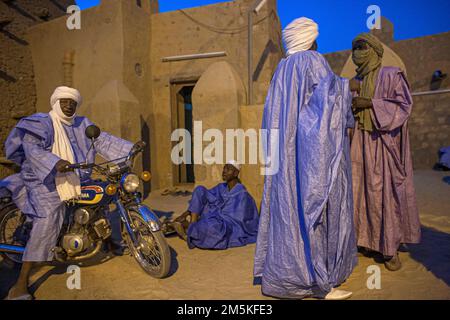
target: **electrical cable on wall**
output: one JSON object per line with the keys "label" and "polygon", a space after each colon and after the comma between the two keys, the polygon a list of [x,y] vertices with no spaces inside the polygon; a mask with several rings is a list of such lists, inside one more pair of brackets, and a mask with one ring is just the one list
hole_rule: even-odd
{"label": "electrical cable on wall", "polygon": [[[234,34],[241,33],[247,31],[248,26],[245,26],[237,28],[222,28],[214,26],[209,25],[198,20],[193,17],[187,13],[183,10],[177,10],[180,12],[184,15],[190,20],[199,25],[211,31],[216,33],[227,34]],[[267,15],[260,19],[255,22],[254,25],[257,25],[268,19],[269,17],[273,16],[277,16],[274,10],[270,10],[272,11]]]}

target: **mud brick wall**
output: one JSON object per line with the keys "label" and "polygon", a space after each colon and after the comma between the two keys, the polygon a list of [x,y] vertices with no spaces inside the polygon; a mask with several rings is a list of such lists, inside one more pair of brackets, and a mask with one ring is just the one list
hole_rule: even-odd
{"label": "mud brick wall", "polygon": [[26,38],[27,29],[32,26],[66,14],[66,9],[69,5],[74,4],[74,0],[0,0],[0,141],[1,145],[0,152],[0,179],[14,171],[4,158],[4,142],[10,131],[20,118],[35,112],[36,95],[34,82],[33,65],[29,44]]}

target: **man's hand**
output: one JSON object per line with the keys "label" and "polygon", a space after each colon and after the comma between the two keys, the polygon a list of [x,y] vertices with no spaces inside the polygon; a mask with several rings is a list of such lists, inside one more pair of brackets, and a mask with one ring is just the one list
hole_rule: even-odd
{"label": "man's hand", "polygon": [[72,171],[74,170],[68,167],[72,164],[71,163],[65,160],[59,160],[55,165],[57,172],[63,173]]}
{"label": "man's hand", "polygon": [[355,92],[359,94],[361,90],[361,82],[359,81],[354,78],[349,81],[350,90],[351,92]]}
{"label": "man's hand", "polygon": [[353,109],[365,109],[370,108],[373,106],[372,101],[371,99],[363,97],[354,97],[352,100],[352,105]]}

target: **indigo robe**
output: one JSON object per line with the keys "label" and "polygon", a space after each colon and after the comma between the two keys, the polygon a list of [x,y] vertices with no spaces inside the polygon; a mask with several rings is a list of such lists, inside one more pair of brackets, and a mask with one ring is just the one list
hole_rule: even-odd
{"label": "indigo robe", "polygon": [[348,80],[336,76],[323,56],[314,50],[294,54],[281,61],[274,75],[265,103],[262,128],[267,129],[269,134],[275,129],[279,129],[279,169],[277,173],[265,176],[265,181],[254,267],[254,277],[262,277],[262,292],[266,295],[282,298],[324,297],[333,288],[344,282],[351,273],[357,262],[354,229],[348,128],[354,126]]}
{"label": "indigo robe", "polygon": [[371,118],[376,129],[372,133],[355,128],[351,146],[351,151],[355,216],[355,223],[358,245],[381,253],[386,256],[394,256],[401,243],[419,243],[421,233],[413,179],[413,170],[407,122],[410,116],[412,108],[412,99],[404,73],[397,67],[383,67],[379,73],[374,96],[372,103]]}
{"label": "indigo robe", "polygon": [[[53,122],[48,114],[38,113],[19,121],[8,137],[5,143],[6,155],[9,160],[13,161],[21,167],[20,173],[4,179],[2,184],[12,193],[12,198],[17,206],[28,218],[33,224],[30,236],[23,257],[23,261],[51,261],[53,257],[52,249],[56,246],[58,237],[64,220],[65,210],[65,203],[60,200],[55,183],[56,170],[55,165],[61,159],[51,152],[54,138]],[[95,142],[93,149],[88,153],[91,142],[85,135],[85,129],[92,124],[86,117],[76,117],[72,126],[64,125],[69,140],[71,144],[76,162],[94,162],[96,152],[109,161],[128,155],[133,145],[129,142],[112,136],[107,133],[103,132]],[[77,170],[81,183],[89,181],[91,174],[90,170]]]}
{"label": "indigo robe", "polygon": [[187,232],[188,236],[188,244],[190,248],[196,247],[204,249],[224,249],[243,246],[255,242],[257,234],[259,217],[257,207],[254,200],[243,185],[239,183],[230,190],[225,182],[209,190],[204,187],[200,186],[195,189],[188,210],[191,212],[199,214],[200,218],[197,222],[190,225]]}
{"label": "indigo robe", "polygon": [[450,145],[449,147],[444,147],[439,150],[440,158],[439,163],[449,169],[450,169]]}

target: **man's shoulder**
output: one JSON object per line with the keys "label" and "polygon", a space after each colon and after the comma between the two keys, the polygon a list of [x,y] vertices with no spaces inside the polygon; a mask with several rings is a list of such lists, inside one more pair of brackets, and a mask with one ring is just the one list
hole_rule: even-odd
{"label": "man's shoulder", "polygon": [[326,61],[325,57],[320,53],[316,51],[308,50],[304,51],[303,51],[295,53],[283,60],[287,62],[288,61],[303,62],[303,63],[307,61],[319,61],[321,62]]}
{"label": "man's shoulder", "polygon": [[41,121],[47,119],[51,118],[50,117],[48,113],[36,113],[29,116],[23,118],[20,120],[31,121]]}
{"label": "man's shoulder", "polygon": [[23,118],[18,122],[17,127],[20,128],[24,127],[26,129],[29,125],[36,126],[48,126],[51,121],[50,117],[48,113],[36,113],[29,116]]}
{"label": "man's shoulder", "polygon": [[243,185],[241,181],[240,183],[239,183],[234,187],[237,189],[235,189],[237,193],[241,193],[243,194],[250,195],[247,189],[244,184]]}
{"label": "man's shoulder", "polygon": [[15,127],[15,131],[10,134],[14,134],[13,135],[19,132],[22,134],[26,133],[30,133],[38,136],[44,139],[46,139],[48,135],[52,133],[53,129],[52,122],[50,117],[48,113],[37,113],[32,115],[25,117],[20,120]]}
{"label": "man's shoulder", "polygon": [[393,74],[404,73],[402,69],[398,67],[392,66],[383,66],[382,69],[383,73],[388,74]]}
{"label": "man's shoulder", "polygon": [[405,81],[408,85],[409,86],[407,78],[405,71],[398,67],[390,66],[385,66],[384,68],[383,66],[381,71],[384,79],[389,79],[389,81]]}
{"label": "man's shoulder", "polygon": [[74,120],[74,125],[77,126],[86,126],[86,127],[93,124],[87,117],[83,116],[76,116]]}

